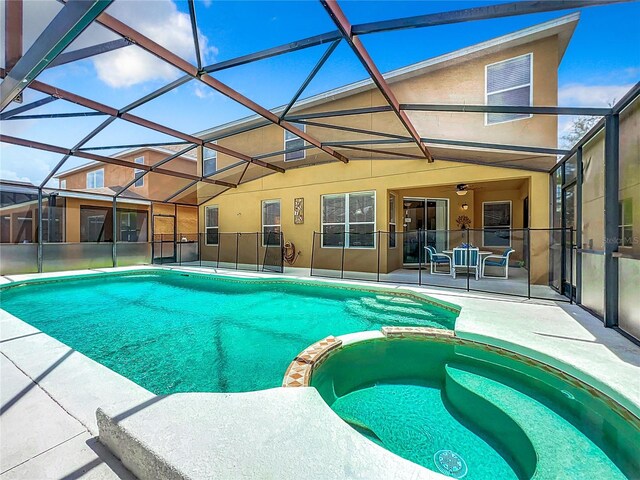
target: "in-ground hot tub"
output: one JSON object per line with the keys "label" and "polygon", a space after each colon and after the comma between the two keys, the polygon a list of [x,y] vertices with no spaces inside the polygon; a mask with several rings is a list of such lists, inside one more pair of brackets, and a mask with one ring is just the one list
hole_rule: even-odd
{"label": "in-ground hot tub", "polygon": [[640,420],[627,410],[586,384],[551,367],[505,350],[440,334],[430,337],[410,335],[402,336],[398,335],[355,341],[335,348],[315,364],[311,372],[310,383],[340,417],[365,436],[387,449],[409,460],[454,478],[483,479],[535,478],[540,479],[608,479],[636,478],[640,470],[637,448],[640,443]]}

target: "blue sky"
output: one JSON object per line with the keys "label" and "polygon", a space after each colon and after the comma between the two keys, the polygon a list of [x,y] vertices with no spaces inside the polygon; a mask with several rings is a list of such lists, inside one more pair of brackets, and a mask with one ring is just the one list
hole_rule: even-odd
{"label": "blue sky", "polygon": [[[580,21],[559,70],[560,103],[565,105],[604,106],[640,79],[640,2],[620,4],[582,9]],[[196,1],[202,54],[206,65],[335,29],[318,1],[255,2],[240,1],[222,2],[214,1]],[[135,47],[128,47],[119,51],[45,71],[40,80],[116,107],[121,107],[177,78],[180,73]],[[383,72],[461,48],[564,15],[571,11],[547,13],[369,35],[362,40]],[[327,47],[320,46],[218,73],[217,78],[270,109],[287,102]],[[247,109],[193,81],[132,112],[186,132],[194,132],[251,114]],[[190,61],[195,62],[186,2],[116,0],[107,11]],[[341,5],[352,24],[485,5],[489,2],[451,1],[447,2],[361,1],[342,1]],[[0,127],[4,133],[70,148],[102,121],[101,117],[76,119],[27,121],[3,121]],[[0,178],[40,182],[61,156],[5,145],[0,150]],[[341,44],[303,96],[311,95],[366,77],[366,73],[346,45]],[[131,143],[170,141],[174,139],[117,120],[88,145],[92,146]],[[61,6],[53,0],[25,1],[27,46]],[[73,49],[116,38],[99,26],[92,26],[69,49]],[[70,112],[84,110],[60,100],[28,113]],[[26,103],[42,97],[38,93],[27,93]],[[64,168],[77,165],[85,161],[71,159]],[[560,128],[565,129],[568,119],[564,119]]]}

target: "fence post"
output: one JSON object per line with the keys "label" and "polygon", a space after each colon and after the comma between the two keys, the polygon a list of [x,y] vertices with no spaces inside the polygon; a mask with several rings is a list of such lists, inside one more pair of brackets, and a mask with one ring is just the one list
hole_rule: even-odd
{"label": "fence post", "polygon": [[421,253],[423,248],[422,241],[422,232],[419,228],[418,233],[418,250],[419,270],[418,272],[419,276],[419,286],[423,285],[422,284],[421,279],[421,268],[422,264],[421,259]]}
{"label": "fence post", "polygon": [[377,277],[376,281],[379,282],[380,280],[380,248],[381,242],[380,244],[381,236],[381,232],[382,231],[378,230],[377,247]]}
{"label": "fence post", "polygon": [[[38,273],[42,273],[43,269],[43,208],[42,189],[40,186],[38,189],[38,222],[37,255],[37,267]],[[49,209],[50,211],[50,204]]]}
{"label": "fence post", "polygon": [[198,252],[199,266],[202,267],[202,237],[200,233],[197,233],[198,248]]}
{"label": "fence post", "polygon": [[116,217],[117,211],[117,200],[114,195],[112,203],[112,261],[113,267],[117,267],[117,248],[116,244],[117,228],[117,221]]}
{"label": "fence post", "polygon": [[466,247],[466,260],[465,262],[467,267],[466,276],[467,291],[470,291],[470,278],[469,280],[470,272],[470,246],[469,248],[470,237],[469,230],[471,229],[466,229],[466,243],[465,241]]}
{"label": "fence post", "polygon": [[256,232],[256,271],[258,272],[260,271],[259,258],[259,252],[260,236],[259,238],[260,233],[258,232]]}
{"label": "fence post", "polygon": [[526,254],[527,276],[527,291],[528,289],[527,298],[531,300],[531,239],[530,232],[531,230],[529,226],[526,231],[527,233],[527,250]]}
{"label": "fence post", "polygon": [[235,259],[235,269],[238,270],[238,258],[239,253],[238,249],[240,232],[236,232],[236,240]]}
{"label": "fence post", "polygon": [[570,240],[570,247],[569,251],[570,261],[569,284],[569,294],[570,304],[573,304],[574,287],[573,284],[573,228],[569,230]]}
{"label": "fence post", "polygon": [[180,234],[178,234],[179,241],[177,243],[179,246],[177,250],[178,250],[178,256],[179,254],[178,260],[179,266],[182,266],[182,251],[181,253],[182,245],[182,238]]}
{"label": "fence post", "polygon": [[582,255],[581,251],[583,243],[582,240],[582,194],[583,170],[582,155],[583,151],[582,147],[579,147],[576,153],[577,169],[576,192],[576,215],[575,219],[576,231],[576,297],[576,304],[581,304],[582,267]]}
{"label": "fence post", "polygon": [[283,232],[279,232],[279,236],[280,244],[279,242],[280,248],[280,256],[281,272],[279,273],[284,273],[284,237]]}
{"label": "fence post", "polygon": [[343,279],[344,277],[344,261],[345,251],[346,239],[347,231],[343,232],[343,242],[341,256],[341,271],[340,278]]}
{"label": "fence post", "polygon": [[614,254],[618,252],[619,199],[619,114],[605,116],[605,148],[604,171],[604,248],[605,252],[604,267],[605,300],[604,311],[604,321],[605,327],[614,327],[618,325],[619,282],[618,273],[618,259]]}
{"label": "fence post", "polygon": [[314,230],[312,237],[312,247],[310,263],[310,276],[313,276],[313,267],[314,259],[315,243],[316,233]]}

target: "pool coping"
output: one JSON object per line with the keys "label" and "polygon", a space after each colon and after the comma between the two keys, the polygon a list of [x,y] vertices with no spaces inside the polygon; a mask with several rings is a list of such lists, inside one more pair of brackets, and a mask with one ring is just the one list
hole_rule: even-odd
{"label": "pool coping", "polygon": [[[72,349],[1,309],[0,318],[2,322],[0,351],[43,388],[50,396],[94,434],[98,432],[95,416],[96,409],[100,406],[126,402],[139,404],[155,397],[152,393],[95,361],[77,352],[69,358],[74,360],[68,364],[62,363],[52,372],[46,372],[65,353]],[[41,281],[55,281],[90,275],[109,275],[128,272],[171,271],[248,279],[260,278],[275,281],[296,281],[304,284],[347,287],[373,292],[400,293],[407,292],[417,297],[435,299],[440,306],[443,302],[452,306],[451,298],[461,307],[456,324],[456,337],[482,343],[505,349],[511,349],[514,353],[531,357],[578,378],[600,391],[636,415],[640,412],[640,401],[601,378],[596,378],[577,366],[573,366],[564,359],[554,357],[523,342],[513,342],[500,337],[476,331],[468,326],[478,319],[468,313],[473,305],[479,302],[498,302],[493,299],[447,292],[431,288],[381,284],[373,285],[367,282],[297,277],[221,270],[212,271],[185,267],[138,266],[91,270],[15,276],[0,278],[0,288]],[[340,336],[343,346],[365,338],[384,335],[379,331],[364,332]],[[515,306],[522,305],[522,302],[507,302]],[[232,395],[236,394],[211,393],[206,395]],[[430,474],[437,473],[424,469]],[[540,308],[550,308],[543,304]],[[6,325],[12,325],[8,331]],[[628,388],[633,389],[633,383]]]}

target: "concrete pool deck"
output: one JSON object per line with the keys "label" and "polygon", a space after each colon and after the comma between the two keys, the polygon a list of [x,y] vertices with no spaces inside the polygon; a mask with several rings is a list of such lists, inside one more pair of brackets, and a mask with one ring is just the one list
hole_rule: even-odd
{"label": "concrete pool deck", "polygon": [[[201,478],[204,473],[222,478],[245,477],[252,475],[299,479],[300,471],[326,478],[388,478],[391,470],[396,478],[445,478],[396,456],[361,437],[339,419],[312,389],[274,389],[243,394],[186,394],[158,397],[7,313],[0,310],[0,347],[2,402],[0,459],[0,478],[129,478],[129,471],[97,441],[96,408],[102,407],[102,428],[112,430],[105,438],[123,438],[127,445],[140,444],[160,461],[154,464],[133,447],[125,464],[142,476],[146,474],[138,468],[172,468],[145,472],[172,478]],[[584,380],[638,415],[640,411],[640,348],[575,305],[419,287],[391,285],[387,288],[409,290],[463,307],[455,328],[458,336],[500,346],[546,362]],[[1,277],[0,283],[65,276],[145,269],[137,267]],[[257,278],[289,278],[309,280],[302,276],[278,275],[182,267],[176,269]],[[375,290],[386,285],[346,281],[340,282]]]}

